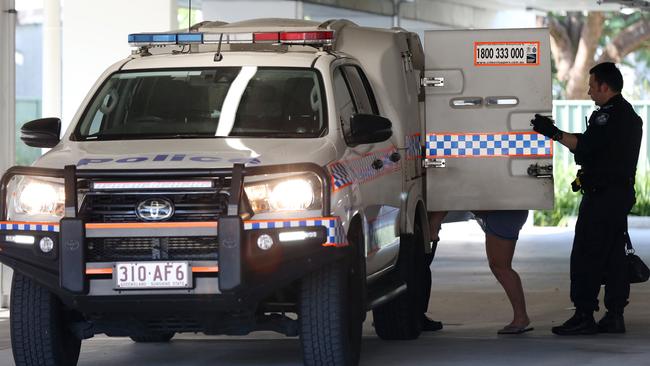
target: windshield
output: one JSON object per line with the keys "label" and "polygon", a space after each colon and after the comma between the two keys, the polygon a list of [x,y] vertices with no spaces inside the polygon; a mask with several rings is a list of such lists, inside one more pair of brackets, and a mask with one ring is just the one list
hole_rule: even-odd
{"label": "windshield", "polygon": [[326,129],[324,93],[319,75],[314,69],[276,68],[246,66],[198,69],[133,72],[122,72],[114,74],[108,79],[94,97],[73,135],[74,140],[96,140],[223,137],[229,136],[248,137],[288,137],[303,138],[324,136]]}

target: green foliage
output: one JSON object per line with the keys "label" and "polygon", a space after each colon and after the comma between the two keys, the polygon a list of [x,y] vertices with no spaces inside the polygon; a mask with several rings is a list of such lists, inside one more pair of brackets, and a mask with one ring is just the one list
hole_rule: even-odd
{"label": "green foliage", "polygon": [[647,172],[650,172],[650,170],[647,166],[644,171],[639,172],[637,175],[635,184],[636,196],[636,203],[631,212],[631,215],[642,216],[650,216],[650,176],[648,176]]}
{"label": "green foliage", "polygon": [[577,214],[581,198],[581,194],[571,191],[571,183],[575,178],[575,174],[578,169],[574,164],[568,167],[561,165],[554,165],[558,168],[554,172],[555,203],[554,210],[534,211],[534,224],[538,226],[566,226],[566,220],[571,216],[576,216]]}
{"label": "green foliage", "polygon": [[[622,60],[621,64],[634,72],[636,81],[634,87],[627,87],[625,91],[635,99],[646,99],[650,93],[650,81],[647,77],[650,67],[650,40],[640,45]],[[628,15],[618,12],[604,12],[605,18],[602,35],[597,42],[596,60],[605,47],[609,44],[623,31],[630,26],[644,21],[648,16],[639,10]],[[580,12],[549,12],[546,17],[558,20],[564,26],[573,45],[573,58],[577,51],[579,42],[584,40],[579,37],[586,17],[586,13]],[[556,75],[555,61],[552,60],[553,68],[552,72],[553,78],[553,93],[554,99],[565,99],[566,80],[559,80]],[[637,30],[638,33],[644,30]]]}
{"label": "green foliage", "polygon": [[[555,206],[553,210],[537,211],[534,212],[534,224],[538,226],[566,226],[569,218],[577,216],[580,202],[582,197],[580,193],[571,191],[571,183],[574,179],[578,168],[574,165],[567,168],[560,165],[554,173],[555,178]],[[650,177],[646,172],[650,171],[649,167],[646,167],[637,173],[635,188],[636,192],[636,203],[630,214],[637,216],[650,216]]]}

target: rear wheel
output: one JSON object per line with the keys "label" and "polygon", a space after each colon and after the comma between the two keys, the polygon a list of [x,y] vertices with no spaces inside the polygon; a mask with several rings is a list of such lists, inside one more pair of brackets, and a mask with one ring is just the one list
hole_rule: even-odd
{"label": "rear wheel", "polygon": [[399,272],[407,287],[406,291],[387,303],[381,305],[373,310],[374,327],[377,334],[382,340],[405,340],[416,339],[421,334],[421,322],[423,314],[422,307],[424,293],[423,289],[425,285],[425,264],[424,241],[421,224],[416,220],[413,235],[402,235],[400,242],[400,251],[397,266]]}
{"label": "rear wheel", "polygon": [[348,261],[340,261],[315,272],[303,279],[301,286],[300,312],[301,340],[305,365],[322,365],[341,366],[358,365],[360,356],[362,333],[362,326],[365,316],[365,256],[360,255],[363,244],[363,235],[360,231],[351,233],[349,238],[350,244],[350,256]]}
{"label": "rear wheel", "polygon": [[167,332],[163,333],[153,333],[145,335],[131,336],[130,337],[134,342],[141,343],[161,343],[168,342],[174,337],[175,333],[173,332]]}
{"label": "rear wheel", "polygon": [[29,278],[15,271],[13,278],[10,309],[11,313],[10,322],[11,340],[14,359],[17,366],[29,366],[33,365],[46,366],[73,366],[77,364],[80,351],[81,341],[70,331],[69,326],[73,313],[65,308],[58,298],[48,290]]}

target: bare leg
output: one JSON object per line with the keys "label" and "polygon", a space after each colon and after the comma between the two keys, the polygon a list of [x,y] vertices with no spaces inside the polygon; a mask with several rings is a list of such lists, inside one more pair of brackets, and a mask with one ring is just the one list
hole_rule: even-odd
{"label": "bare leg", "polygon": [[441,224],[447,213],[446,211],[437,211],[433,212],[428,212],[429,230],[430,230],[431,240],[435,242],[439,239],[439,232],[441,228]]}
{"label": "bare leg", "polygon": [[525,298],[520,277],[517,272],[512,269],[512,262],[516,240],[509,240],[500,238],[490,234],[486,234],[486,250],[490,268],[498,281],[503,287],[512,306],[514,315],[511,325],[521,327],[527,326],[530,322],[526,309]]}

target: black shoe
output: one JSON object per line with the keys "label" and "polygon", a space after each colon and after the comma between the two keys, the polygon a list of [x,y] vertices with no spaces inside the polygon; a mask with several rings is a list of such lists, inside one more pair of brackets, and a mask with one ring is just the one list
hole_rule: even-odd
{"label": "black shoe", "polygon": [[602,319],[597,323],[598,333],[625,333],[626,331],[623,314],[617,314],[609,312],[606,312]]}
{"label": "black shoe", "polygon": [[552,332],[557,335],[587,335],[594,334],[598,333],[598,328],[596,323],[593,317],[592,313],[576,311],[574,315],[561,326],[557,326],[552,328]]}
{"label": "black shoe", "polygon": [[421,323],[422,331],[429,331],[429,332],[441,330],[443,326],[442,322],[433,320],[429,318],[425,315],[423,315],[422,318]]}

